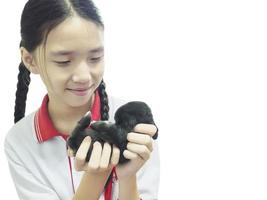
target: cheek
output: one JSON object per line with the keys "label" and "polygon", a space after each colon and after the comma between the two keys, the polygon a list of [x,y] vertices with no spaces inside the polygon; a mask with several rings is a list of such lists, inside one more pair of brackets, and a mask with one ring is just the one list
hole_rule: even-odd
{"label": "cheek", "polygon": [[100,82],[102,80],[104,73],[104,64],[102,64],[98,66],[91,70],[92,77],[93,77],[95,81]]}
{"label": "cheek", "polygon": [[49,69],[48,71],[47,69],[47,75],[50,82],[50,88],[54,90],[55,91],[60,89],[61,90],[65,87],[67,82],[69,78],[69,74],[61,70],[62,71],[57,70],[53,70]]}

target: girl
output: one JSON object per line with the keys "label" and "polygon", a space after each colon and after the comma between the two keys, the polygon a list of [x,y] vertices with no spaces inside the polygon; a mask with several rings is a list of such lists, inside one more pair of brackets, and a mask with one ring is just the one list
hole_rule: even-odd
{"label": "girl", "polygon": [[[103,24],[96,8],[91,0],[29,0],[24,7],[21,19],[21,39],[20,48],[22,61],[20,62],[16,96],[15,115],[15,124],[11,129],[6,137],[5,144],[5,149],[11,173],[20,199],[29,200],[82,200],[111,199],[130,200],[143,199],[148,200],[157,199],[159,176],[159,162],[157,144],[150,138],[156,133],[156,127],[148,124],[138,124],[132,132],[128,134],[127,138],[129,142],[124,152],[119,152],[118,148],[105,143],[102,148],[100,142],[95,142],[90,160],[86,163],[85,158],[91,142],[90,136],[84,139],[75,157],[73,155],[71,149],[66,149],[66,139],[76,125],[86,112],[91,111],[93,120],[109,120],[114,122],[114,113],[116,109],[126,102],[107,96],[103,80],[104,66]],[[30,78],[30,73],[39,74],[47,89],[47,94],[44,98],[40,108],[24,118],[26,100]],[[131,161],[124,165],[118,164],[119,154],[121,153]]]}

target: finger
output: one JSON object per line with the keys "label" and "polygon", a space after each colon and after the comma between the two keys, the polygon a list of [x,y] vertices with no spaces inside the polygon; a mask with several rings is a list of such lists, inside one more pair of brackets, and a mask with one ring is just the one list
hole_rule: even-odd
{"label": "finger", "polygon": [[86,136],[82,142],[76,154],[75,159],[75,169],[79,171],[80,169],[81,171],[85,163],[85,159],[89,148],[91,144],[91,138],[90,136]]}
{"label": "finger", "polygon": [[108,143],[104,143],[104,144],[101,157],[100,162],[100,168],[102,168],[103,169],[108,167],[111,153],[111,147]]}
{"label": "finger", "polygon": [[155,125],[151,124],[147,124],[139,123],[141,124],[137,124],[134,128],[134,132],[136,132],[146,134],[151,136],[152,137],[156,134],[157,130],[157,127]]}
{"label": "finger", "polygon": [[88,164],[89,169],[91,169],[95,170],[99,168],[100,162],[102,151],[102,147],[100,143],[99,142],[96,142],[93,144],[93,148],[91,156],[89,161]]}
{"label": "finger", "polygon": [[114,167],[115,166],[118,164],[120,156],[120,152],[119,148],[114,145],[113,146],[113,150],[111,159],[111,163]]}
{"label": "finger", "polygon": [[130,159],[135,159],[139,157],[138,154],[132,152],[128,150],[124,150],[123,152],[123,156],[126,158],[132,160]]}
{"label": "finger", "polygon": [[131,133],[128,133],[127,138],[128,141],[134,143],[145,145],[149,146],[152,142],[151,136],[143,134],[133,132],[129,132]]}
{"label": "finger", "polygon": [[127,150],[131,151],[130,152],[138,154],[139,156],[145,160],[148,160],[150,156],[150,152],[151,153],[147,147],[148,146],[142,145],[141,145],[133,143],[128,143],[127,146]]}

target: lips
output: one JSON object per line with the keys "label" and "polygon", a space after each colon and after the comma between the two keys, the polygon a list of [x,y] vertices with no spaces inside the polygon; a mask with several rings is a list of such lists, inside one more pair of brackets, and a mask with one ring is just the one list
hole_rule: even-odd
{"label": "lips", "polygon": [[89,89],[90,89],[94,86],[93,85],[89,87],[85,87],[73,88],[67,88],[67,90],[78,96],[84,96],[88,93]]}
{"label": "lips", "polygon": [[67,88],[67,90],[78,91],[84,91],[89,89],[93,87],[93,85],[90,86],[80,87]]}
{"label": "lips", "polygon": [[76,88],[72,89],[68,88],[68,90],[77,91],[85,91],[89,89],[90,88]]}

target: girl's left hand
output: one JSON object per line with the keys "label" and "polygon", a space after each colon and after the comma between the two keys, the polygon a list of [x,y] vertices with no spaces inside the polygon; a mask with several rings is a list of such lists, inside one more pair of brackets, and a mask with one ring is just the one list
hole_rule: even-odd
{"label": "girl's left hand", "polygon": [[119,164],[116,166],[116,170],[117,176],[119,180],[124,180],[135,175],[137,172],[145,163],[150,157],[151,153],[153,150],[153,141],[152,137],[154,136],[157,131],[157,127],[155,125],[149,124],[137,124],[134,129],[134,132],[132,132],[128,133],[127,138],[128,141],[127,148],[123,153],[124,157],[128,159],[130,159],[130,161],[124,164]]}

